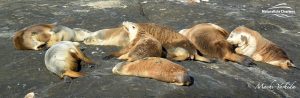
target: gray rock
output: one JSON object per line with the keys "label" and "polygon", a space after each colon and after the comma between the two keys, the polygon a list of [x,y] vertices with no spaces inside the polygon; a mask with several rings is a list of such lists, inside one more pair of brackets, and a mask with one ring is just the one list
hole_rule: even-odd
{"label": "gray rock", "polygon": [[[118,47],[106,46],[85,46],[84,52],[98,64],[93,67],[87,66],[83,66],[81,71],[87,74],[85,77],[73,79],[71,83],[65,83],[47,70],[44,64],[44,57],[45,51],[18,51],[13,48],[11,36],[13,32],[27,26],[38,23],[56,23],[73,28],[82,28],[94,31],[105,28],[116,27],[123,21],[142,22],[152,22],[172,27],[177,30],[190,27],[198,23],[211,22],[219,25],[230,31],[236,27],[242,25],[249,27],[262,33],[262,35],[274,42],[284,49],[297,66],[300,66],[300,34],[299,7],[299,2],[296,0],[283,1],[296,12],[295,17],[281,17],[271,14],[262,13],[262,11],[283,2],[282,1],[258,0],[213,0],[192,4],[188,4],[179,0],[100,0],[74,0],[70,1],[66,0],[2,0],[0,6],[0,44],[1,48],[0,55],[0,97],[17,98],[23,97],[30,92],[35,92],[35,97],[62,98],[67,98],[82,97],[86,98],[105,97],[180,97],[233,97],[252,98],[261,97],[265,98],[284,97],[300,97],[300,71],[294,69],[285,71],[273,66],[257,62],[258,65],[254,67],[247,67],[235,63],[218,61],[215,63],[204,63],[196,61],[191,61],[175,62],[187,68],[194,79],[194,83],[192,86],[184,87],[161,82],[152,79],[124,76],[113,75],[111,72],[112,67],[121,61],[115,59],[103,60],[102,58],[111,52],[119,49]],[[297,88],[276,88],[280,83],[287,84],[292,84]],[[275,88],[259,88],[261,84],[268,85],[273,85]]]}

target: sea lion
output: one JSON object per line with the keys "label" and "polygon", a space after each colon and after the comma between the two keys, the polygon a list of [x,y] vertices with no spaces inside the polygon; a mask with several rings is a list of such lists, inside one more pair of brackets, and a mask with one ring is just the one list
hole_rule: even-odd
{"label": "sea lion", "polygon": [[[165,49],[167,53],[167,58],[173,60],[178,61],[182,61],[188,59],[195,59],[201,61],[210,62],[209,59],[203,57],[197,54],[197,52],[194,46],[190,43],[188,39],[182,35],[167,27],[166,27],[151,23],[135,23],[126,21],[122,23],[123,27],[131,34],[133,34],[130,38],[134,39],[135,36],[133,36],[135,34],[138,34],[138,32],[143,32],[146,34],[150,35],[154,38],[158,40],[162,45],[163,49]],[[118,56],[120,55],[116,55],[114,56]]]}
{"label": "sea lion", "polygon": [[92,60],[89,58],[78,48],[79,44],[78,42],[62,41],[61,41],[51,47],[46,51],[45,58],[45,64],[48,70],[57,75],[61,78],[65,78],[66,79],[70,77],[73,78],[80,77],[84,75],[76,70],[79,70],[77,69],[80,63],[80,61],[84,61],[84,62],[89,64],[93,64]]}
{"label": "sea lion", "polygon": [[96,31],[92,33],[91,32],[91,36],[87,38],[83,41],[84,44],[89,45],[107,45],[120,46],[124,47],[128,45],[129,44],[129,40],[128,40],[129,38],[128,33],[122,28],[124,27],[118,27],[116,28],[104,29]]}
{"label": "sea lion", "polygon": [[269,40],[265,38],[258,32],[243,26],[241,26],[236,28],[232,31],[227,39],[227,40],[229,43],[237,45],[237,47],[235,50],[237,53],[245,55],[250,57],[256,61],[260,61],[273,65],[281,67],[283,69],[290,69],[288,68],[289,66],[293,67],[297,67],[293,64],[292,60],[290,60],[286,53],[277,45]]}
{"label": "sea lion", "polygon": [[168,60],[163,58],[153,57],[148,57],[143,59],[142,59],[134,61],[135,62],[122,62],[117,64],[112,70],[112,71],[114,74],[125,75],[142,77],[155,79],[161,81],[171,83],[178,85],[185,85],[187,86],[192,84],[193,82],[193,80],[191,76],[189,75],[187,70],[182,66],[178,64],[172,62]]}
{"label": "sea lion", "polygon": [[203,24],[198,24],[188,29],[184,29],[179,32],[181,34],[187,37],[190,41],[196,48],[201,54],[209,58],[215,58],[227,61],[227,60],[235,62],[248,66],[254,65],[253,60],[250,58],[246,56],[239,54],[235,53],[233,48],[235,48],[230,43],[226,41],[226,39],[229,35],[229,33],[224,29],[217,25],[210,23],[201,23]]}
{"label": "sea lion", "polygon": [[68,27],[55,24],[35,24],[37,25],[32,25],[24,28],[16,32],[13,38],[13,42],[16,49],[21,50],[40,50],[46,47],[48,48],[60,41],[82,41],[86,38],[90,36],[90,31],[84,29],[76,28],[72,29]]}
{"label": "sea lion", "polygon": [[54,32],[53,36],[51,36],[51,39],[47,42],[47,46],[50,47],[58,42],[63,41],[72,41],[79,42],[83,41],[91,35],[91,32],[89,30],[78,28],[74,28],[72,29],[68,27],[60,25],[55,25],[55,28],[53,28],[53,32]]}
{"label": "sea lion", "polygon": [[52,32],[52,30],[54,27],[53,25],[49,24],[39,24],[37,25],[33,25],[22,29],[16,32],[15,33],[13,37],[13,43],[15,48],[19,50],[38,50],[42,49],[45,44],[50,40],[51,36],[54,32]]}
{"label": "sea lion", "polygon": [[[139,34],[135,34],[134,38],[135,39],[131,40],[130,45],[129,45],[118,52],[116,53],[122,53],[122,55],[117,59],[126,59],[128,61],[133,61],[147,57],[161,57],[162,55],[162,48],[161,43],[150,35],[146,34],[140,32]],[[130,35],[132,34],[128,34]],[[129,36],[131,37],[133,36]],[[115,53],[114,55],[116,55]]]}

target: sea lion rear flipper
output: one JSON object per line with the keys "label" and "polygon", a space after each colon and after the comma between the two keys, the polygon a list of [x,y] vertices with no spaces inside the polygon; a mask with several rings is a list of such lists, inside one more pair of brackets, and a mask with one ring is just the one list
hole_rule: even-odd
{"label": "sea lion rear flipper", "polygon": [[74,78],[81,77],[85,74],[78,72],[77,72],[70,70],[66,70],[63,74],[64,76],[68,76]]}
{"label": "sea lion rear flipper", "polygon": [[70,54],[71,52],[72,57],[79,59],[85,62],[86,63],[90,64],[94,64],[94,62],[84,54],[79,50],[81,49],[76,48],[78,49],[70,49]]}

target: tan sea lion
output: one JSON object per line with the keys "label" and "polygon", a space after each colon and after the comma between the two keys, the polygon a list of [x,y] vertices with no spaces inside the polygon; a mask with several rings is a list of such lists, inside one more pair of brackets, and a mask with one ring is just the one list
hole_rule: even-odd
{"label": "tan sea lion", "polygon": [[172,62],[166,59],[155,57],[149,57],[142,59],[134,61],[135,62],[122,62],[117,64],[112,70],[112,71],[114,74],[125,75],[142,77],[155,79],[161,81],[171,83],[178,85],[185,85],[187,86],[192,84],[193,82],[193,80],[191,76],[189,76],[188,71],[182,66],[178,64]]}
{"label": "tan sea lion", "polygon": [[62,41],[61,41],[51,47],[46,51],[45,58],[45,64],[48,70],[57,75],[61,78],[65,78],[65,79],[70,77],[74,78],[83,76],[83,74],[79,72],[76,71],[79,69],[77,69],[80,63],[80,61],[84,61],[84,62],[89,64],[93,64],[93,63],[90,58],[86,57],[84,53],[78,48],[79,44],[78,42]]}
{"label": "tan sea lion", "polygon": [[[116,55],[122,55],[117,59],[126,59],[128,61],[133,61],[147,57],[161,57],[162,55],[162,48],[161,43],[150,35],[146,34],[144,34],[138,33],[140,34],[136,34],[135,38],[131,41],[129,45],[118,52],[116,52],[121,54],[113,54]],[[130,33],[129,35],[131,35]]]}
{"label": "tan sea lion", "polygon": [[286,53],[278,46],[276,44],[265,38],[258,32],[243,26],[239,26],[241,27],[238,27],[232,31],[227,39],[227,41],[231,43],[231,44],[235,44],[239,46],[234,50],[237,52],[237,53],[245,55],[250,57],[256,61],[260,61],[273,65],[281,67],[283,69],[288,69],[289,66],[294,67],[296,67],[288,57]]}
{"label": "tan sea lion", "polygon": [[44,45],[50,40],[51,36],[54,32],[52,32],[52,30],[54,27],[53,25],[49,24],[39,24],[37,25],[33,25],[22,29],[16,32],[15,33],[13,37],[13,43],[15,48],[19,50],[38,50],[42,49],[43,44]]}
{"label": "tan sea lion", "polygon": [[[139,23],[127,22],[123,22],[122,24],[125,29],[128,30],[129,33],[134,35],[136,32],[136,34],[139,32],[143,32],[146,34],[150,35],[161,43],[163,48],[167,51],[167,58],[173,60],[180,61],[188,59],[194,59],[207,62],[211,62],[208,59],[198,55],[195,48],[194,47],[189,41],[187,38],[171,29],[167,27],[162,26],[151,23]],[[130,37],[130,34],[129,37],[130,38],[134,39],[134,36]]]}
{"label": "tan sea lion", "polygon": [[215,58],[220,59],[225,61],[229,60],[230,61],[236,62],[247,66],[254,64],[252,59],[246,56],[239,54],[235,53],[233,48],[235,48],[230,43],[226,41],[226,39],[229,35],[229,33],[224,29],[217,25],[210,23],[201,23],[203,24],[198,24],[188,29],[184,29],[179,32],[181,34],[187,37],[190,41],[196,48],[200,53],[207,57],[211,58]]}
{"label": "tan sea lion", "polygon": [[33,25],[23,28],[23,29],[16,32],[13,38],[13,42],[16,49],[21,50],[40,50],[45,46],[50,47],[56,43],[60,41],[82,41],[86,38],[90,36],[90,31],[84,29],[76,28],[72,29],[67,27],[55,24],[35,24],[37,25]]}

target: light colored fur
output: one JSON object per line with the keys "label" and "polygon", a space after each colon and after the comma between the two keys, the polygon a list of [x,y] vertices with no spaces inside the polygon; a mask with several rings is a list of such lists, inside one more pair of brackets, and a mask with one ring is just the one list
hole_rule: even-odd
{"label": "light colored fur", "polygon": [[229,33],[224,29],[217,25],[210,23],[201,23],[203,24],[198,24],[188,29],[183,29],[179,31],[179,33],[187,37],[190,41],[202,55],[212,58],[216,58],[224,60],[229,60],[235,62],[246,64],[244,61],[247,60],[246,57],[238,54],[234,53],[233,48],[233,46],[226,41],[227,36],[228,38]]}
{"label": "light colored fur", "polygon": [[178,85],[190,85],[192,82],[191,78],[188,74],[187,70],[182,66],[178,64],[172,62],[166,59],[154,57],[149,57],[142,59],[132,62],[128,62],[126,63],[122,62],[117,64],[112,70],[112,71],[114,74],[125,75],[142,77],[155,79],[161,81],[171,83]]}
{"label": "light colored fur", "polygon": [[42,48],[39,46],[45,45],[50,39],[53,33],[52,30],[55,27],[51,24],[39,24],[35,25],[29,26],[20,30],[16,32],[15,33],[13,37],[13,43],[16,49],[21,50],[39,50]]}
{"label": "light colored fur", "polygon": [[261,61],[272,65],[279,66],[283,69],[288,69],[288,66],[296,67],[288,57],[286,53],[279,47],[275,44],[262,36],[259,32],[252,30],[243,26],[240,26],[233,30],[230,35],[227,39],[228,42],[238,45],[238,47],[234,50],[238,53],[249,56],[250,57],[257,61]]}
{"label": "light colored fur", "polygon": [[79,44],[78,42],[62,41],[54,45],[46,51],[45,58],[45,64],[47,69],[52,72],[59,76],[61,78],[66,75],[72,77],[78,77],[82,75],[81,73],[76,72],[78,65],[79,67],[78,63],[79,61],[83,61],[87,63],[92,63],[92,61],[82,53],[80,49],[78,48]]}
{"label": "light colored fur", "polygon": [[104,29],[93,32],[90,37],[86,38],[83,43],[87,45],[106,45],[121,46],[125,46],[129,44],[129,38],[128,33],[121,27],[116,28]]}
{"label": "light colored fur", "polygon": [[[255,46],[257,46],[256,39],[251,35],[247,33],[243,32],[240,33],[236,35],[235,34],[237,33],[231,33],[228,39],[226,40],[229,42],[233,44],[237,44],[238,46],[238,48],[236,48],[236,52],[250,57],[253,55],[256,50],[257,47]],[[238,37],[232,37],[231,39],[231,36],[244,36],[247,40],[248,38],[247,44],[246,41],[239,40],[242,38]],[[238,41],[233,41],[236,40]]]}

